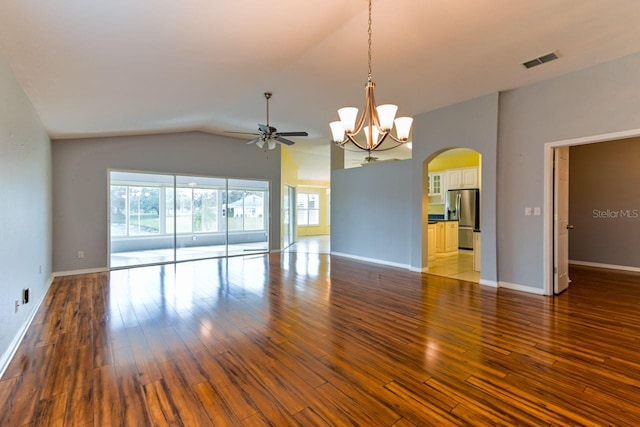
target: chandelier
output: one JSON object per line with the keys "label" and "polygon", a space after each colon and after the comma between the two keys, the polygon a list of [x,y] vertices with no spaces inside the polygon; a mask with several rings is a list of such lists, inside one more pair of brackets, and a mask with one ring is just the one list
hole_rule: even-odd
{"label": "chandelier", "polygon": [[[376,106],[374,95],[375,84],[372,80],[372,52],[371,48],[372,40],[372,1],[368,0],[368,80],[366,85],[365,104],[362,114],[358,120],[358,109],[354,107],[345,107],[338,110],[339,120],[330,123],[333,141],[342,149],[350,142],[359,149],[370,152],[389,150],[407,142],[408,140],[413,120],[411,117],[395,117],[398,107],[391,104]],[[396,143],[391,146],[380,147],[388,136]],[[365,140],[364,144],[355,138],[364,129]],[[395,122],[397,136],[390,134]]]}

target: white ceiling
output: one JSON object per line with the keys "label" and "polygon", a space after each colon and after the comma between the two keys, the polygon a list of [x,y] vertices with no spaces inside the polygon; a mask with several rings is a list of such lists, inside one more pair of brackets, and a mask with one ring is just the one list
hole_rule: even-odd
{"label": "white ceiling", "polygon": [[[310,137],[296,139],[298,149],[328,154],[329,122],[337,118],[336,109],[347,105],[362,106],[367,68],[367,4],[365,0],[271,0],[180,0],[0,0],[0,52],[11,66],[53,139],[198,130],[217,134],[226,131],[255,131],[257,122],[265,122],[263,91],[272,91],[271,122],[280,130],[308,130]],[[400,115],[414,115],[471,98],[536,82],[640,51],[640,0],[373,0],[373,75],[378,103],[398,103]],[[526,71],[521,62],[556,50],[559,60]]]}

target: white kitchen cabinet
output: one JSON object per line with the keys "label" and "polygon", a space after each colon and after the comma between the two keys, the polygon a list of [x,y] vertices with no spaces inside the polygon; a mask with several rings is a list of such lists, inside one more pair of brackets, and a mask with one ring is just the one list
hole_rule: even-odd
{"label": "white kitchen cabinet", "polygon": [[439,172],[428,173],[428,196],[432,197],[441,198],[443,194],[443,174]]}
{"label": "white kitchen cabinet", "polygon": [[454,189],[458,189],[462,188],[462,169],[450,169],[446,171],[447,175],[447,190]]}
{"label": "white kitchen cabinet", "polygon": [[454,189],[478,188],[478,167],[470,167],[468,168],[462,168],[450,169],[446,171],[447,177],[447,190]]}
{"label": "white kitchen cabinet", "polygon": [[466,168],[462,169],[462,188],[478,188],[478,167],[473,167],[471,168]]}

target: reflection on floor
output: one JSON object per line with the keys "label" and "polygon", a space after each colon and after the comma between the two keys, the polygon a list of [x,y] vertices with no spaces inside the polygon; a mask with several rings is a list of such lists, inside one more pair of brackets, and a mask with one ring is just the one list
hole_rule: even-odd
{"label": "reflection on floor", "polygon": [[311,236],[299,237],[296,242],[286,249],[291,252],[306,253],[317,253],[326,254],[330,253],[330,235],[321,235],[319,236]]}
{"label": "reflection on floor", "polygon": [[[174,252],[173,248],[162,249],[111,253],[110,268],[116,268],[166,263],[174,261]],[[217,245],[213,246],[206,246],[183,248],[178,248],[175,252],[175,261],[184,261],[222,257],[227,256],[227,247],[224,245]],[[256,242],[258,243],[236,244],[228,245],[228,256],[249,255],[256,253],[263,253],[268,251],[266,242]]]}
{"label": "reflection on floor", "polygon": [[429,262],[428,267],[429,268],[428,273],[436,275],[449,277],[472,282],[479,283],[480,279],[480,272],[474,271],[473,268],[473,251],[465,250],[459,250],[457,254],[442,256],[437,256],[435,260]]}
{"label": "reflection on floor", "polygon": [[[174,262],[174,252],[173,248],[163,249],[125,252],[111,254],[110,268],[118,268]],[[326,235],[316,236],[299,237],[297,241],[285,250],[289,252],[325,254],[330,253],[330,236]],[[175,255],[177,261],[184,261],[223,257],[227,255],[226,248],[223,244],[218,246],[207,246],[184,248],[177,248]],[[228,256],[249,255],[268,252],[265,242],[229,245],[228,250]]]}

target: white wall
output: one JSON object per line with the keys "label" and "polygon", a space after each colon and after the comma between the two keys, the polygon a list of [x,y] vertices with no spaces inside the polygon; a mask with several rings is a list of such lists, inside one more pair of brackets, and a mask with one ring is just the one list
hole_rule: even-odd
{"label": "white wall", "polygon": [[379,163],[357,168],[333,170],[331,177],[331,252],[350,255],[392,265],[409,266],[411,257],[411,162],[407,160]]}
{"label": "white wall", "polygon": [[[20,335],[38,303],[47,291],[51,274],[51,189],[50,142],[33,107],[15,78],[4,58],[0,57],[0,199],[1,203],[0,216],[0,374],[12,349],[12,343]],[[31,303],[20,307],[18,313],[14,313],[14,299],[21,299],[22,288],[31,288]]]}
{"label": "white wall", "polygon": [[543,192],[544,144],[567,139],[597,135],[640,128],[640,53],[614,61],[537,84],[503,93],[500,97],[498,160],[498,251],[499,267],[498,274],[500,281],[538,289],[543,289],[543,216],[524,216],[524,207],[543,206]]}
{"label": "white wall", "polygon": [[[108,170],[113,169],[199,175],[220,177],[266,179],[271,181],[270,194],[271,207],[270,228],[270,247],[274,250],[280,249],[280,150],[265,152],[252,145],[247,145],[241,140],[195,132],[190,133],[52,141],[53,177],[53,270],[58,272],[106,268],[108,257],[107,207],[108,189]],[[77,259],[78,250],[84,251],[85,259]]]}

